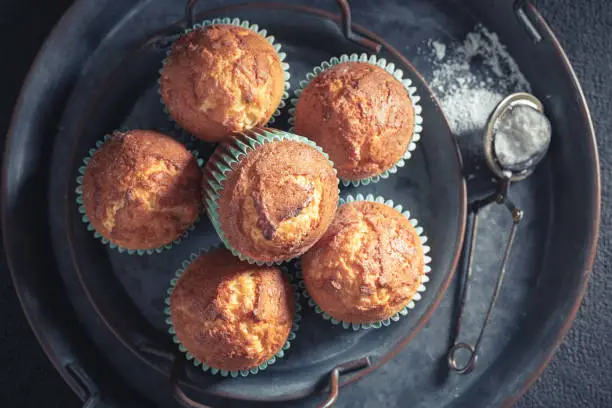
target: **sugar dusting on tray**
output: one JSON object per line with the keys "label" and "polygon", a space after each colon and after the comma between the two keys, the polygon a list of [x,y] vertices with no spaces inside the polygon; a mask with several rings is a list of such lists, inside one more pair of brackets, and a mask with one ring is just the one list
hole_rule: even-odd
{"label": "sugar dusting on tray", "polygon": [[431,40],[420,50],[434,67],[429,83],[451,125],[451,129],[455,135],[460,136],[465,133],[483,129],[490,114],[497,104],[508,94],[520,91],[530,91],[530,86],[519,68],[497,36],[481,25],[477,25],[473,31],[467,35],[462,43],[449,44],[438,40]]}
{"label": "sugar dusting on tray", "polygon": [[[425,77],[438,100],[454,134],[461,144],[465,141],[467,145],[482,137],[488,118],[499,102],[509,94],[522,91],[531,92],[531,86],[497,35],[480,24],[461,41],[434,39],[428,40],[420,50],[420,56],[425,58],[432,69]],[[484,284],[489,276],[498,268],[503,254],[499,249],[504,247],[511,223],[507,210],[500,205],[490,205],[481,210],[479,214],[479,222],[474,257],[474,283]],[[490,292],[482,291],[487,296],[471,300],[483,307],[489,301]],[[521,205],[529,207],[530,200],[521,200]],[[476,179],[476,174],[467,174],[467,180]],[[482,317],[483,309],[477,315]]]}

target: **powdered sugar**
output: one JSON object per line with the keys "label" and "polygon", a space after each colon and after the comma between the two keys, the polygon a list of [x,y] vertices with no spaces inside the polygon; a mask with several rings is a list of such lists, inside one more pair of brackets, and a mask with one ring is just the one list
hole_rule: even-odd
{"label": "powdered sugar", "polygon": [[498,103],[503,99],[504,95],[498,92],[482,87],[471,88],[462,87],[456,89],[453,93],[440,98],[443,110],[448,119],[454,134],[459,136],[470,131],[484,129],[488,118],[490,114]]}
{"label": "powdered sugar", "polygon": [[465,133],[483,129],[490,114],[498,103],[508,94],[519,91],[530,91],[530,85],[496,34],[491,32],[482,25],[477,25],[473,31],[467,35],[462,43],[449,43],[437,40],[428,40],[426,49],[421,49],[433,67],[432,76],[428,78],[430,86],[438,99],[455,135],[459,136]]}
{"label": "powdered sugar", "polygon": [[502,167],[512,170],[520,170],[531,167],[535,162],[548,147],[551,136],[551,125],[546,116],[530,106],[520,105],[510,108],[496,123],[494,134],[494,147],[495,155]]}
{"label": "powdered sugar", "polygon": [[429,40],[429,44],[433,49],[435,53],[435,56],[437,60],[443,60],[445,56],[446,52],[446,45],[442,43],[435,41]]}

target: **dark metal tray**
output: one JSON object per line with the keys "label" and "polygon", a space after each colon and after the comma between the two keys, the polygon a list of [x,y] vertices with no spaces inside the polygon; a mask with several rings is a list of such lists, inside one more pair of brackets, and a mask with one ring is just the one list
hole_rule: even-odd
{"label": "dark metal tray", "polygon": [[[400,355],[405,365],[405,403],[414,406],[481,406],[508,404],[537,376],[567,330],[581,298],[592,261],[599,218],[599,175],[591,123],[579,86],[558,44],[535,10],[528,3],[506,1],[457,3],[414,1],[407,5],[353,1],[354,18],[390,43],[355,25],[353,31],[383,45],[380,54],[401,65],[403,55],[412,58],[417,45],[434,36],[459,38],[479,20],[499,33],[546,106],[555,130],[550,156],[532,177],[512,191],[526,213],[504,291],[489,330],[478,369],[468,377],[450,376],[441,367],[451,331],[452,296],[447,296],[429,326],[419,334],[449,285],[463,239],[466,199],[457,148],[444,119],[423,80],[409,65],[404,68],[420,89],[426,124],[421,145],[400,174],[362,191],[390,195],[407,206],[422,222],[432,239],[434,271],[424,298],[407,318],[383,330],[354,333],[331,327],[314,314],[307,314],[296,343],[285,361],[256,376],[240,379],[221,379],[175,363],[173,346],[164,331],[162,296],[173,269],[192,251],[211,242],[215,234],[204,220],[190,239],[171,252],[145,258],[116,254],[95,241],[80,222],[74,203],[74,180],[79,160],[102,134],[122,126],[172,130],[159,106],[155,85],[166,33],[181,29],[173,24],[184,16],[182,0],[78,2],[63,19],[39,56],[23,90],[6,147],[3,196],[4,238],[15,284],[31,324],[56,367],[80,397],[95,404],[110,401],[116,405],[171,406],[179,377],[190,397],[219,407],[230,404],[225,397],[259,401],[295,399],[326,388],[344,368],[368,367],[339,378],[342,384],[355,380],[395,356],[410,341]],[[340,27],[334,1],[312,1],[319,10],[283,4],[232,6],[198,15],[198,19],[217,16],[237,16],[267,27],[284,46],[291,64],[294,84],[315,64],[333,55],[373,50],[348,40]],[[491,258],[477,277],[472,296],[475,318],[463,325],[468,334],[475,331],[494,280],[495,254],[480,253]],[[462,145],[466,169],[475,169],[480,160],[473,145]],[[422,73],[427,73],[428,65],[416,57],[412,61]],[[473,183],[468,190],[480,194],[490,186]],[[199,7],[210,9],[229,2],[209,1]],[[490,228],[489,240],[499,234]]]}

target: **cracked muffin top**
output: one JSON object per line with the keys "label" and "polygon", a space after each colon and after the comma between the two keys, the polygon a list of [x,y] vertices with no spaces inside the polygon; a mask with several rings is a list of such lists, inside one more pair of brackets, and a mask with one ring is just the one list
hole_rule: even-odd
{"label": "cracked muffin top", "polygon": [[372,323],[389,318],[406,306],[418,290],[424,274],[424,253],[420,237],[408,219],[396,210],[384,204],[365,201],[357,201],[340,206],[334,220],[325,234],[317,244],[301,258],[303,278],[308,293],[319,307],[333,318],[350,323]]}
{"label": "cracked muffin top", "polygon": [[233,168],[223,186],[219,200],[219,216],[221,227],[230,245],[244,255],[261,262],[277,262],[292,259],[307,251],[323,234],[333,219],[338,199],[338,181],[331,162],[319,151],[303,142],[283,140],[263,144],[250,153]]}
{"label": "cracked muffin top", "polygon": [[291,331],[295,313],[295,302],[293,290],[287,278],[278,267],[260,267],[240,261],[225,249],[218,249],[200,256],[188,266],[175,285],[170,298],[170,314],[173,326],[180,343],[199,361],[213,368],[230,371],[247,370],[258,366],[273,357],[284,345]]}
{"label": "cracked muffin top", "polygon": [[83,198],[86,215],[96,231],[111,242],[128,249],[138,250],[154,249],[170,243],[181,236],[185,230],[195,222],[199,214],[201,203],[201,184],[202,174],[195,157],[183,145],[166,135],[149,130],[134,130],[126,132],[115,132],[94,154],[87,166],[83,180]]}
{"label": "cracked muffin top", "polygon": [[344,180],[354,181],[378,175],[391,168],[404,154],[412,138],[414,129],[414,111],[408,92],[400,81],[381,68],[365,62],[346,62],[334,66],[324,71],[311,80],[300,95],[296,106],[295,117],[295,132],[316,142],[330,157],[335,164],[339,177]]}
{"label": "cracked muffin top", "polygon": [[264,37],[248,29],[231,25],[219,24],[196,29],[180,37],[173,45],[162,71],[160,83],[162,97],[170,114],[182,127],[193,135],[210,142],[220,141],[231,133],[243,131],[266,123],[280,104],[284,90],[284,74],[281,60],[274,48]]}

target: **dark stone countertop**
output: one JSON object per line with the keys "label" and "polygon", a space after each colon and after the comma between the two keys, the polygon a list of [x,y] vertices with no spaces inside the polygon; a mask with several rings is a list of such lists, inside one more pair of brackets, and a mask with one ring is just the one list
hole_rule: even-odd
{"label": "dark stone countertop", "polygon": [[[602,171],[603,189],[602,194],[603,208],[599,248],[588,292],[570,333],[539,381],[518,403],[517,407],[612,407],[612,382],[609,374],[612,369],[612,303],[609,295],[612,288],[612,275],[608,270],[612,261],[612,214],[606,204],[611,193],[609,182],[612,178],[612,118],[610,107],[612,96],[612,54],[609,49],[612,38],[612,8],[607,0],[594,0],[579,2],[568,0],[543,0],[534,2],[552,27],[566,51],[582,83],[595,123]],[[0,338],[0,406],[5,407],[77,407],[81,404],[65,384],[44,355],[26,321],[12,287],[5,265],[0,275],[0,318],[3,328]],[[26,73],[44,39],[63,12],[70,4],[72,0],[0,0],[0,31],[3,41],[0,74],[0,134],[5,134],[10,120],[10,113]],[[372,384],[384,379],[375,375],[367,381]],[[360,391],[348,398],[359,398]],[[343,405],[350,406],[350,401],[345,400]]]}

